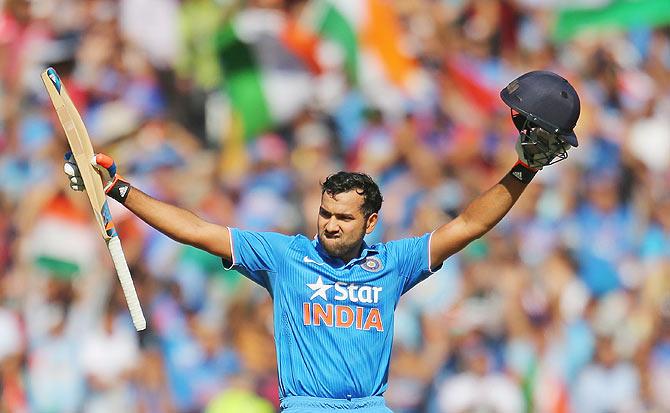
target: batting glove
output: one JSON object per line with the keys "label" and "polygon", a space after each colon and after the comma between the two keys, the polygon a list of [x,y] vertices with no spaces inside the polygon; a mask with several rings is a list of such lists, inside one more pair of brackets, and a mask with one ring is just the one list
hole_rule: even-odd
{"label": "batting glove", "polygon": [[510,172],[511,175],[518,180],[524,183],[529,183],[539,170],[542,169],[542,165],[537,164],[532,162],[527,159],[526,154],[522,145],[521,139],[517,139],[516,147],[516,151],[518,156],[518,160]]}
{"label": "batting glove", "polygon": [[[103,189],[107,195],[123,204],[125,201],[132,187],[124,178],[116,173],[116,166],[114,161],[110,156],[103,154],[96,154],[90,161],[91,165],[96,168],[102,180]],[[70,187],[74,190],[81,191],[85,190],[84,182],[72,152],[66,152],[65,157],[64,172],[68,175]]]}
{"label": "batting glove", "polygon": [[533,161],[532,156],[524,151],[523,144],[521,139],[517,139],[515,149],[518,156],[518,162],[527,168],[536,172],[542,169],[543,165],[539,163]]}
{"label": "batting glove", "polygon": [[522,131],[516,143],[516,151],[519,159],[513,168],[511,172],[513,176],[524,183],[528,183],[540,169],[546,166],[567,158],[567,151],[571,146],[557,135],[547,132],[540,128],[530,128],[532,129]]}
{"label": "batting glove", "polygon": [[567,152],[572,146],[558,135],[546,131],[541,128],[531,128],[530,130],[522,132],[517,141],[516,150],[520,161],[532,169],[539,170],[546,166],[567,158]]}

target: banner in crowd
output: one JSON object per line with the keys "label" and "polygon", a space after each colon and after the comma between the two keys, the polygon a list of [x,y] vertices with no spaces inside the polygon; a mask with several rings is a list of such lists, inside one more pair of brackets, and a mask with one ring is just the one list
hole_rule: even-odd
{"label": "banner in crowd", "polygon": [[616,29],[629,29],[637,27],[655,27],[670,24],[670,2],[666,0],[615,0],[605,6],[597,8],[574,8],[562,10],[558,15],[557,21],[554,32],[554,39],[560,42],[566,41],[584,32],[592,32]]}

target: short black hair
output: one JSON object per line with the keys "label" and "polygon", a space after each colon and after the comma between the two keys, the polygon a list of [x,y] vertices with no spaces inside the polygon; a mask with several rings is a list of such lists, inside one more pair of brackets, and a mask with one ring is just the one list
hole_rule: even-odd
{"label": "short black hair", "polygon": [[354,190],[364,198],[362,207],[361,208],[365,217],[369,217],[371,214],[376,213],[380,210],[383,200],[379,187],[369,175],[362,173],[341,171],[336,173],[329,175],[322,184],[322,194],[326,193],[331,196]]}

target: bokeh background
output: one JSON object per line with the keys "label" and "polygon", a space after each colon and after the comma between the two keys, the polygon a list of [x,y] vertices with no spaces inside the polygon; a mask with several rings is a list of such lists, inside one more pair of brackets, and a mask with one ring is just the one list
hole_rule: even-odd
{"label": "bokeh background", "polygon": [[494,230],[447,261],[441,270],[402,298],[397,310],[395,343],[386,401],[395,412],[596,413],[670,412],[670,5],[667,0],[294,0],[0,0],[0,412],[250,412],[274,412],[279,404],[269,294],[236,273],[223,270],[218,259],[161,235],[112,202],[113,212],[149,325],[147,333],[135,334],[108,255],[96,232],[85,196],[69,189],[61,166],[66,144],[38,75],[48,64],[56,67],[89,128],[97,149],[114,155],[124,175],[150,195],[191,210],[211,221],[250,229],[314,235],[322,178],[340,169],[365,171],[378,180],[385,198],[379,227],[368,239],[369,243],[424,233],[455,217],[472,198],[498,181],[514,162],[515,131],[497,92],[518,75],[534,69],[552,69],[570,80],[581,96],[582,114],[577,130],[580,144],[565,161],[541,171],[511,212]]}

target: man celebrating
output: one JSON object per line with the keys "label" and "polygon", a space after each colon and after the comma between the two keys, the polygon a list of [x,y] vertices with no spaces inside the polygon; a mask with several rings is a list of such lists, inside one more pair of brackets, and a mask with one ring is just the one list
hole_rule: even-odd
{"label": "man celebrating", "polygon": [[[273,299],[275,337],[282,412],[289,413],[352,410],[371,413],[388,412],[382,396],[386,390],[393,335],[394,310],[400,296],[438,269],[443,261],[494,227],[510,209],[539,169],[567,157],[567,149],[578,144],[573,130],[580,113],[579,97],[573,87],[563,78],[551,72],[537,71],[527,73],[511,82],[499,95],[511,109],[513,122],[520,132],[516,147],[520,159],[497,184],[471,202],[460,215],[450,222],[422,236],[372,245],[365,244],[364,237],[375,229],[383,197],[371,177],[361,173],[339,172],[329,176],[323,184],[315,238],[246,231],[209,223],[187,211],[151,198],[118,176],[112,158],[99,154],[92,162],[101,172],[106,192],[147,223],[172,238],[220,256],[227,267],[234,268],[268,290]],[[70,156],[64,168],[74,189],[83,191],[83,182]]]}

